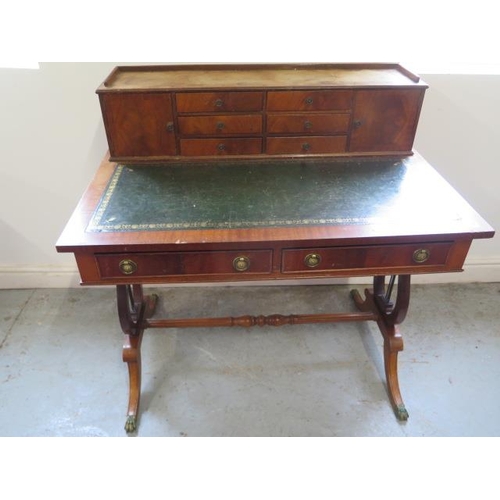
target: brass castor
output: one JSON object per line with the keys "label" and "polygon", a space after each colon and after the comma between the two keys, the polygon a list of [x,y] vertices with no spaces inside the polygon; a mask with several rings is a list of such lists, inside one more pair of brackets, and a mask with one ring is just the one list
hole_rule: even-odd
{"label": "brass castor", "polygon": [[409,414],[404,405],[398,405],[395,409],[395,413],[398,420],[403,421],[404,421],[408,420],[409,416]]}
{"label": "brass castor", "polygon": [[129,433],[135,432],[137,428],[137,420],[136,416],[128,416],[124,427],[126,432]]}

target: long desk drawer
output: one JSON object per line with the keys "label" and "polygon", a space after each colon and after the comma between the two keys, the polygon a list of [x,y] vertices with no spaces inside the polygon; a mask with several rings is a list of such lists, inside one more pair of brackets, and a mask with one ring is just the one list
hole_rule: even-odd
{"label": "long desk drawer", "polygon": [[285,249],[282,253],[282,273],[324,272],[328,270],[356,269],[401,268],[421,266],[445,266],[452,243],[439,243],[369,246],[361,246],[322,248]]}
{"label": "long desk drawer", "polygon": [[116,254],[99,254],[95,256],[101,278],[146,277],[155,277],[189,275],[232,275],[261,274],[270,273],[272,268],[272,250],[253,250],[249,251],[175,252]]}

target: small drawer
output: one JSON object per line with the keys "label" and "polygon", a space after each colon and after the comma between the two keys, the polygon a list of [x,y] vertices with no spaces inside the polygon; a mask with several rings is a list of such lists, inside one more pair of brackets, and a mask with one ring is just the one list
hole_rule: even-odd
{"label": "small drawer", "polygon": [[272,91],[268,92],[267,103],[267,111],[347,111],[351,110],[353,93],[351,90],[336,90],[332,91],[328,90],[308,90],[304,91]]}
{"label": "small drawer", "polygon": [[262,140],[259,138],[237,139],[231,139],[221,138],[219,139],[181,139],[180,143],[181,155],[187,156],[242,155],[246,155],[261,154],[262,150]]}
{"label": "small drawer", "polygon": [[445,266],[452,243],[425,243],[394,245],[323,248],[287,249],[282,251],[282,273],[321,272],[348,269],[362,269],[367,270],[381,268],[402,268],[436,266]]}
{"label": "small drawer", "polygon": [[351,115],[347,113],[311,114],[272,114],[270,113],[267,118],[267,134],[318,135],[346,134],[348,130]]}
{"label": "small drawer", "polygon": [[185,135],[202,135],[221,136],[240,135],[244,134],[249,135],[260,135],[262,132],[262,119],[261,115],[212,115],[210,116],[201,116],[179,117],[178,120],[180,134]]}
{"label": "small drawer", "polygon": [[176,99],[177,113],[225,112],[226,111],[232,112],[261,111],[263,107],[263,92],[194,92],[190,93],[176,93]]}
{"label": "small drawer", "polygon": [[154,277],[188,275],[226,275],[267,274],[271,272],[272,258],[272,250],[253,250],[249,251],[182,252],[115,254],[97,254],[96,258],[101,278],[127,278]]}
{"label": "small drawer", "polygon": [[268,138],[266,142],[266,150],[267,154],[325,154],[342,153],[346,151],[347,137],[343,136],[305,137],[276,137]]}

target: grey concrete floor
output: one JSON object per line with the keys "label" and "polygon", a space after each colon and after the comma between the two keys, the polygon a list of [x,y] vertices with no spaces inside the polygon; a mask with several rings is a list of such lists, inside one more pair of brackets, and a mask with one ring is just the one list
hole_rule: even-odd
{"label": "grey concrete floor", "polygon": [[[500,283],[457,285],[414,285],[409,314],[401,329],[406,348],[399,356],[400,387],[411,418],[406,423],[396,421],[386,394],[380,335],[374,323],[347,323],[243,329],[194,329],[148,330],[144,337],[141,415],[137,436],[500,436]],[[70,289],[0,290],[0,436],[123,436],[128,393],[128,373],[121,359],[122,335],[119,328],[113,287]],[[158,315],[168,314],[173,317],[285,313],[338,312],[352,309],[346,286],[271,287],[151,288],[163,297]]]}

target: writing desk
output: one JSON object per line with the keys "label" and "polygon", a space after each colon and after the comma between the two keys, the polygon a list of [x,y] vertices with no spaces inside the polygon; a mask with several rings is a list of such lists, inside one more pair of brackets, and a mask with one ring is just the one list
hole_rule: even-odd
{"label": "writing desk", "polygon": [[[398,327],[408,311],[411,274],[460,271],[473,239],[493,237],[493,230],[412,148],[426,86],[418,76],[395,63],[367,64],[180,65],[115,68],[97,90],[109,147],[109,155],[105,158],[56,245],[59,252],[74,252],[83,285],[116,285],[120,324],[125,336],[123,359],[128,364],[130,383],[128,414],[125,428],[129,432],[136,430],[140,395],[141,360],[140,351],[143,333],[147,328],[257,326],[343,321],[376,321],[384,339],[384,356],[389,398],[399,420],[409,418],[398,385],[397,356],[404,346]],[[144,296],[143,285],[156,284],[292,280],[356,276],[373,276],[373,289],[351,293],[358,312],[322,314],[268,315],[182,319],[153,317],[157,296]],[[397,297],[391,299],[397,278]]]}
{"label": "writing desk", "polygon": [[[297,324],[340,321],[376,321],[384,337],[384,354],[389,397],[398,418],[406,419],[408,415],[399,391],[396,354],[404,347],[398,325],[403,321],[409,304],[411,274],[460,271],[473,238],[492,237],[493,229],[417,154],[402,158],[381,158],[258,160],[145,165],[117,164],[105,159],[58,242],[58,251],[75,253],[83,285],[116,285],[120,321],[125,337],[123,356],[130,372],[130,400],[126,429],[132,432],[136,427],[140,390],[140,348],[143,331],[148,328],[212,327]],[[374,287],[362,297],[355,291],[352,296],[360,312],[302,315],[243,316],[231,318],[159,319],[153,317],[156,297],[143,295],[144,284],[259,281],[354,276],[374,276]],[[394,280],[385,281],[385,275],[398,276],[397,297],[393,302],[391,295]]]}

